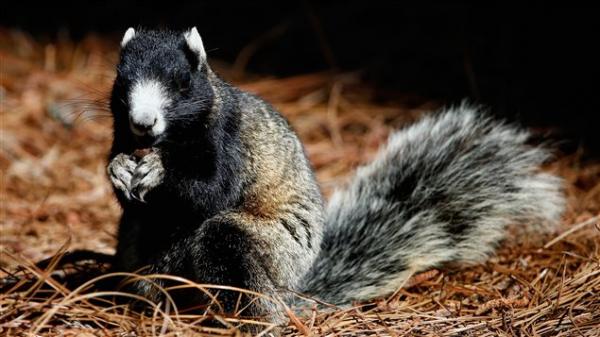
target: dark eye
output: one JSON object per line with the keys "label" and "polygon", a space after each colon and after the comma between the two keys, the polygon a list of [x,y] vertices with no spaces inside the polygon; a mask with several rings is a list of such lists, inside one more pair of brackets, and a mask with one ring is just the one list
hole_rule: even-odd
{"label": "dark eye", "polygon": [[177,88],[181,93],[185,93],[189,90],[191,82],[191,78],[189,73],[182,73],[175,76],[175,83]]}

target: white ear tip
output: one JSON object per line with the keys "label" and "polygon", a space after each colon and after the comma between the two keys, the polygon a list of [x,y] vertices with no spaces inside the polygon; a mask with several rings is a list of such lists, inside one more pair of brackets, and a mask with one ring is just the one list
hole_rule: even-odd
{"label": "white ear tip", "polygon": [[201,37],[196,27],[195,26],[188,31],[188,32],[184,34],[186,41],[188,45],[191,50],[197,53],[201,61],[206,61],[206,55]]}
{"label": "white ear tip", "polygon": [[121,47],[124,47],[135,35],[135,31],[133,27],[130,27],[125,33],[121,42]]}

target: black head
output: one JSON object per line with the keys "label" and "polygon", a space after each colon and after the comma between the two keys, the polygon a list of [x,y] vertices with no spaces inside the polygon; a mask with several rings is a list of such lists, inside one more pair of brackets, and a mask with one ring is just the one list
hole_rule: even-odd
{"label": "black head", "polygon": [[115,126],[115,132],[126,134],[141,147],[156,145],[202,125],[213,103],[214,94],[208,79],[208,66],[206,62],[206,55],[201,38],[195,27],[186,32],[160,31],[139,31],[129,28],[122,39],[120,61],[117,67],[117,76],[112,90],[111,105]]}

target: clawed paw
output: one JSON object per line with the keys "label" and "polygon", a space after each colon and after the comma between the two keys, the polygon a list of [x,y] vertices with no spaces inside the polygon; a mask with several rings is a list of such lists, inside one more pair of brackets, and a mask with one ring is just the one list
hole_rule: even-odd
{"label": "clawed paw", "polygon": [[127,200],[137,200],[141,202],[146,202],[146,197],[149,192],[158,186],[162,182],[164,175],[164,168],[160,157],[157,152],[151,152],[138,161],[135,156],[124,154],[119,154],[113,158],[109,164],[107,169],[109,177],[114,187],[124,195]]}
{"label": "clawed paw", "polygon": [[131,198],[130,189],[131,191],[131,180],[135,169],[138,165],[134,157],[129,155],[123,154],[119,154],[114,157],[107,167],[108,174],[111,181],[113,185],[117,190],[122,192],[129,201]]}
{"label": "clawed paw", "polygon": [[164,168],[160,157],[157,152],[152,152],[141,159],[134,171],[131,180],[131,197],[142,202],[146,202],[145,198],[148,192],[149,192],[161,184],[164,177]]}

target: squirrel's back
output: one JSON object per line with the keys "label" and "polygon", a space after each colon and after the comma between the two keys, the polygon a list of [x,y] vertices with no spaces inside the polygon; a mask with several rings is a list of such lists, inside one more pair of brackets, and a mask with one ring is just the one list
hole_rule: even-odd
{"label": "squirrel's back", "polygon": [[394,133],[374,161],[359,169],[349,185],[332,196],[327,209],[325,230],[320,252],[312,269],[305,277],[303,291],[328,302],[343,303],[352,300],[364,300],[391,293],[401,286],[411,274],[451,262],[474,263],[483,261],[504,237],[508,224],[533,225],[538,229],[546,229],[557,221],[564,207],[560,178],[540,171],[540,165],[549,158],[549,152],[541,147],[527,145],[528,133],[512,126],[495,121],[476,108],[464,104],[423,119],[414,125]]}

